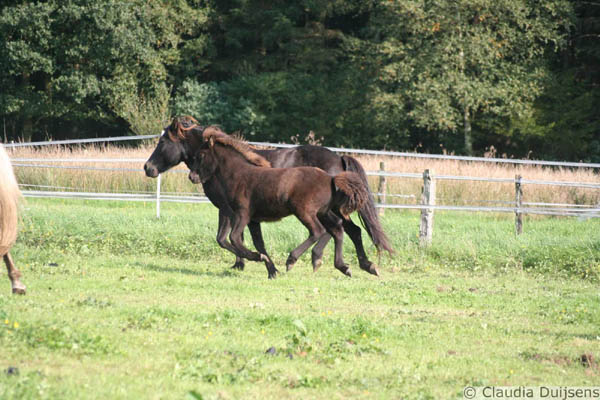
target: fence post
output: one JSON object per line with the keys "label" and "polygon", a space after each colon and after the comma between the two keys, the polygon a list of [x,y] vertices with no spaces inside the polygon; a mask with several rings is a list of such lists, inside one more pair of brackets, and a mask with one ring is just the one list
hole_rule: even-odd
{"label": "fence post", "polygon": [[521,211],[522,203],[522,183],[521,185],[522,175],[516,175],[515,178],[515,226],[516,234],[518,235],[522,233],[522,215]]}
{"label": "fence post", "polygon": [[[387,181],[386,176],[380,176],[379,179],[378,195],[379,203],[381,204],[385,204],[387,195],[386,196],[387,190]],[[380,165],[380,172],[385,172],[385,162],[381,160]],[[385,207],[380,207],[379,210],[379,215],[384,215],[385,211]]]}
{"label": "fence post", "polygon": [[157,178],[156,200],[156,212],[157,218],[160,218],[160,200],[161,180],[161,174],[159,174]]}
{"label": "fence post", "polygon": [[[430,244],[432,240],[433,228],[434,212],[434,208],[421,208],[421,219],[419,235],[420,245],[425,246]],[[425,206],[433,206],[436,202],[436,185],[433,176],[435,171],[426,169],[423,174],[423,187],[421,200],[421,204]]]}

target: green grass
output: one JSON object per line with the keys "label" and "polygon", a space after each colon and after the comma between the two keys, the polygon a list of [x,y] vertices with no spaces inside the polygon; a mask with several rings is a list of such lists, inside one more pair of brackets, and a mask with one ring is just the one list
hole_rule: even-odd
{"label": "green grass", "polygon": [[[312,273],[309,254],[305,254],[291,272],[269,282],[264,265],[249,262],[243,272],[229,270],[234,258],[215,244],[216,212],[210,205],[163,204],[161,220],[154,218],[154,204],[43,200],[28,200],[24,209],[20,239],[12,251],[29,292],[25,297],[11,296],[6,278],[0,296],[0,398],[103,399],[160,398],[234,399],[239,398],[400,398],[417,399],[462,398],[462,388],[468,385],[556,385],[589,386],[598,382],[600,368],[580,362],[583,353],[600,357],[599,222],[570,219],[525,219],[524,234],[516,238],[512,218],[479,214],[437,213],[433,245],[425,250],[418,248],[418,214],[410,212],[387,212],[382,221],[398,253],[393,257],[382,256],[379,279],[359,270],[350,241],[346,240],[346,258],[355,273],[350,280],[333,268],[331,244],[320,271]],[[291,217],[279,223],[263,225],[266,246],[281,271],[289,250],[306,237],[305,229]],[[18,367],[18,374],[7,373],[8,367]]]}

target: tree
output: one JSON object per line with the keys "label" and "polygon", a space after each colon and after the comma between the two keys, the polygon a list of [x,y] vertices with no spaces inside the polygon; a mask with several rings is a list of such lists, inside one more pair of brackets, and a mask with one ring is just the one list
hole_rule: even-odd
{"label": "tree", "polygon": [[90,129],[87,135],[97,134],[102,127],[123,130],[128,128],[116,115],[125,116],[122,109],[134,99],[150,99],[164,94],[169,78],[168,67],[180,61],[179,48],[183,35],[197,32],[196,24],[206,15],[206,8],[190,6],[186,1],[165,2],[157,0],[76,0],[66,1],[50,0],[46,2],[26,2],[1,8],[0,31],[3,39],[0,43],[0,82],[3,88],[0,98],[0,114],[13,125],[15,136],[23,132],[23,140],[30,140],[34,124],[56,134],[59,127],[68,127],[68,136],[81,136],[84,130]]}
{"label": "tree", "polygon": [[600,102],[600,3],[577,0],[571,1],[575,10],[573,27],[569,32],[568,45],[548,61],[552,62],[551,78],[537,102],[533,113],[528,118],[512,119],[505,128],[512,136],[520,138],[525,147],[536,149],[537,156],[577,161],[600,162],[600,114],[597,110],[597,106]]}
{"label": "tree", "polygon": [[[295,1],[231,0],[215,2],[209,30],[212,38],[214,56],[205,73],[195,79],[198,83],[218,87],[220,96],[239,113],[248,106],[259,118],[258,125],[248,130],[256,133],[255,139],[275,141],[289,141],[292,136],[305,136],[311,129],[329,145],[360,145],[364,137],[357,123],[363,116],[358,111],[366,100],[361,73],[349,60],[343,43],[365,25],[374,1],[344,0],[310,1]],[[225,120],[220,123],[226,125],[230,122]]]}
{"label": "tree", "polygon": [[569,27],[569,4],[562,0],[540,2],[525,0],[451,0],[433,1],[384,1],[370,23],[370,38],[376,44],[368,48],[377,52],[376,71],[379,81],[373,89],[372,104],[380,119],[398,120],[399,126],[407,121],[416,127],[430,131],[462,132],[463,143],[462,150],[469,155],[473,152],[472,122],[478,115],[493,119],[524,115],[529,112],[533,101],[542,92],[544,80],[547,73],[544,57],[548,50],[553,50],[564,44],[565,27]]}
{"label": "tree", "polygon": [[5,116],[20,116],[19,120],[23,134],[23,139],[27,141],[31,139],[33,127],[33,119],[42,114],[49,112],[47,105],[49,101],[49,88],[48,80],[55,68],[51,52],[52,45],[51,16],[56,10],[56,5],[47,3],[25,4],[2,8],[0,16],[0,36],[4,38],[0,43],[0,84],[2,88],[0,95],[0,111]]}

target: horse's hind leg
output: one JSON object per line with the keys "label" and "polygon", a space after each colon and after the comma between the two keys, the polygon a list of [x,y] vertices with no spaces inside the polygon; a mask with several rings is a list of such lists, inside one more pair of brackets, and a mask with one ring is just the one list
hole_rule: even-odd
{"label": "horse's hind leg", "polygon": [[251,221],[248,225],[252,238],[255,247],[261,254],[265,256],[265,264],[270,275],[279,273],[275,266],[267,252],[265,248],[264,242],[261,229],[260,223]]}
{"label": "horse's hind leg", "polygon": [[223,211],[219,210],[218,228],[216,240],[218,244],[223,248],[227,250],[236,255],[236,262],[232,267],[233,269],[244,270],[244,262],[243,258],[239,257],[236,252],[234,248],[231,244],[227,239],[227,237],[231,230],[231,223],[230,216]]}
{"label": "horse's hind leg", "polygon": [[371,262],[368,258],[364,249],[361,233],[360,227],[355,224],[349,219],[344,219],[342,218],[344,230],[353,242],[355,247],[357,256],[359,263],[360,268],[374,275],[380,276],[379,275],[376,265]]}
{"label": "horse's hind leg", "polygon": [[15,266],[10,253],[6,253],[3,257],[5,263],[8,271],[8,275],[11,282],[12,292],[14,294],[26,294],[26,289],[25,285],[21,283],[19,279],[21,276],[20,272]]}
{"label": "horse's hind leg", "polygon": [[331,235],[328,233],[324,233],[319,239],[317,243],[314,246],[312,250],[312,256],[313,272],[316,272],[320,267],[322,263],[323,253],[324,249],[331,239]]}
{"label": "horse's hind leg", "polygon": [[320,220],[326,228],[328,233],[334,238],[335,248],[334,267],[347,276],[351,277],[352,275],[348,266],[344,263],[343,256],[343,237],[342,220],[331,211],[324,215],[319,216]]}

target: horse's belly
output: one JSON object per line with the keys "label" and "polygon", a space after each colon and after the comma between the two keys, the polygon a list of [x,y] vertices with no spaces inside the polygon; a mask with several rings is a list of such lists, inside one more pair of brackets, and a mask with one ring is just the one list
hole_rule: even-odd
{"label": "horse's belly", "polygon": [[263,207],[260,207],[253,210],[252,217],[252,221],[263,222],[271,222],[278,221],[287,216],[291,214],[287,207],[278,207],[272,204],[268,204]]}
{"label": "horse's belly", "polygon": [[255,222],[275,222],[280,220],[284,217],[256,217],[252,219]]}

